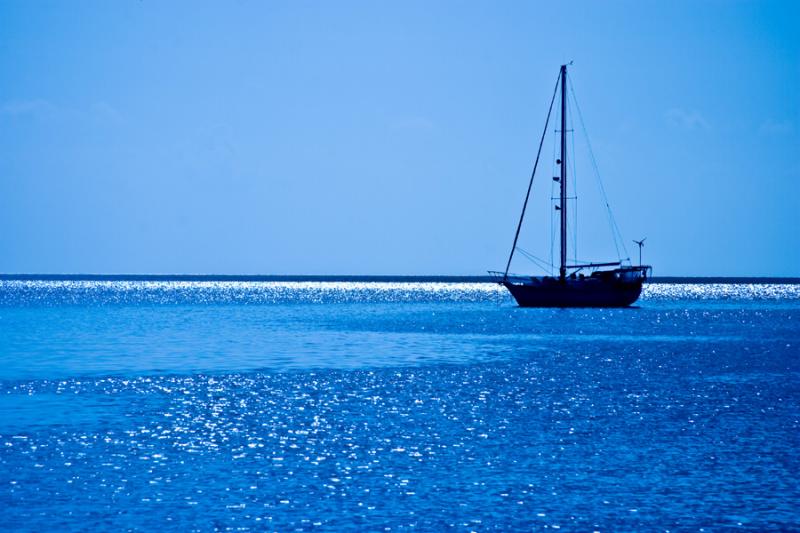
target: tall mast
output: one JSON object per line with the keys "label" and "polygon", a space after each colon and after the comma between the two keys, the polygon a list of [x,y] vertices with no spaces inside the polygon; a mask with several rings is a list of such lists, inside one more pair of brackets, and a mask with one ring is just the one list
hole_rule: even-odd
{"label": "tall mast", "polygon": [[567,147],[566,136],[566,65],[561,65],[561,133],[560,140],[561,144],[560,153],[560,258],[560,264],[559,275],[562,280],[566,278],[567,246],[567,170],[566,147]]}

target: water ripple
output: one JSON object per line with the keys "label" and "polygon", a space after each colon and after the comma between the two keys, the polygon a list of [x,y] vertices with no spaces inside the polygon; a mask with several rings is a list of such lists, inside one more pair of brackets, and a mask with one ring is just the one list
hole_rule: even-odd
{"label": "water ripple", "polygon": [[[755,528],[799,527],[793,507],[800,493],[794,474],[799,465],[792,443],[798,428],[797,397],[787,396],[792,378],[767,373],[746,381],[694,379],[695,363],[681,362],[688,374],[685,387],[664,377],[675,374],[644,365],[632,373],[626,360],[608,363],[592,358],[553,357],[523,364],[340,372],[264,373],[27,381],[0,388],[0,402],[42,399],[28,412],[0,419],[0,503],[4,504],[7,527],[150,529],[172,522],[182,529],[260,530],[367,529],[525,529],[545,527],[623,529],[683,528],[698,524],[724,529],[744,525]],[[77,418],[28,416],[64,401],[85,415]]]}
{"label": "water ripple", "polygon": [[649,530],[798,530],[800,402],[800,291],[797,285],[648,285],[636,309],[519,309],[500,286],[476,283],[0,281],[0,504],[3,530],[60,530],[379,531]]}
{"label": "water ripple", "polygon": [[[66,281],[28,280],[0,280],[0,306],[39,305],[176,304],[202,304],[349,303],[454,302],[512,302],[504,287],[493,283],[425,282],[330,282],[308,281],[304,282],[246,281],[101,281],[79,280]],[[644,287],[641,301],[654,300],[788,300],[800,300],[800,284],[722,284],[649,284]]]}

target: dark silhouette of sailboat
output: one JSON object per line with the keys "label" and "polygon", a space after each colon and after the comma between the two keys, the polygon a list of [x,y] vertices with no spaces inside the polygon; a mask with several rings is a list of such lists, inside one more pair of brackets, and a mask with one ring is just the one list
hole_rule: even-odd
{"label": "dark silhouette of sailboat", "polygon": [[[641,264],[641,247],[644,240],[636,242],[640,247],[640,265],[632,266],[629,259],[625,261],[576,264],[568,264],[567,255],[567,179],[567,65],[562,65],[554,91],[522,211],[516,231],[511,252],[504,272],[490,272],[498,282],[507,288],[521,307],[622,307],[631,305],[639,298],[643,284],[651,270],[650,266]],[[560,86],[561,102],[560,133],[560,156],[556,163],[560,169],[560,176],[552,178],[560,185],[558,203],[555,207],[560,216],[560,263],[557,276],[529,276],[509,275],[509,269],[514,255],[528,202],[556,96]]]}

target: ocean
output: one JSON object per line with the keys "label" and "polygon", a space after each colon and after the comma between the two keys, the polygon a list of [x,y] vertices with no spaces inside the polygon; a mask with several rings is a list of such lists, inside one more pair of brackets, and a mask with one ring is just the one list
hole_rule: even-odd
{"label": "ocean", "polygon": [[0,284],[0,529],[17,531],[133,530],[228,531],[506,531],[552,529],[589,531],[800,530],[800,283],[664,283],[647,285],[636,307],[625,309],[520,309],[499,285],[464,281],[303,281],[160,279],[5,279]]}

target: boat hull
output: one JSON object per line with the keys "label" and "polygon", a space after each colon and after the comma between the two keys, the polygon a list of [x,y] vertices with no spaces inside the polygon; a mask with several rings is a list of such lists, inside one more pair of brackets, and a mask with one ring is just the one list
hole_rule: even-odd
{"label": "boat hull", "polygon": [[501,283],[510,291],[520,307],[626,307],[631,305],[640,297],[643,279],[627,280],[570,279],[561,280],[552,278],[546,281],[540,281],[529,284],[518,284],[507,281]]}

